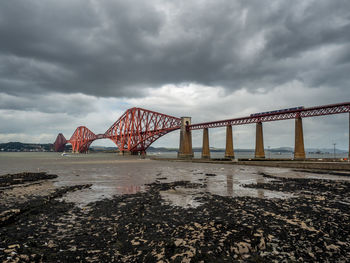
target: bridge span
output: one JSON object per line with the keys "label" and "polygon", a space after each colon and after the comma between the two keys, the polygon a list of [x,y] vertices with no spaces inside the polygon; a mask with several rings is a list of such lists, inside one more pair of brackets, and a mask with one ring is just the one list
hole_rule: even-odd
{"label": "bridge span", "polygon": [[[129,109],[103,134],[95,134],[84,126],[78,127],[68,141],[61,133],[57,136],[54,146],[55,151],[63,151],[65,144],[71,143],[73,152],[83,153],[88,151],[89,147],[94,140],[107,138],[112,140],[117,146],[121,153],[143,154],[154,141],[168,133],[175,130],[180,129],[180,142],[178,156],[180,158],[193,158],[191,130],[203,129],[203,135],[202,158],[210,158],[209,141],[209,128],[226,127],[226,141],[225,158],[235,159],[233,143],[232,126],[237,125],[256,124],[255,149],[255,158],[265,158],[263,138],[263,122],[276,121],[280,120],[295,119],[295,132],[294,159],[305,159],[304,141],[302,119],[307,117],[311,117],[345,113],[350,113],[350,101],[344,103],[334,104],[305,108],[301,106],[293,108],[251,114],[250,116],[195,124],[191,124],[191,117],[184,117],[180,118],[140,108],[133,108]],[[349,115],[349,159],[350,157],[350,114]]]}
{"label": "bridge span", "polygon": [[55,151],[63,151],[67,143],[72,143],[72,151],[76,153],[86,153],[88,150],[92,142],[98,139],[111,139],[122,153],[130,153],[132,154],[145,153],[146,149],[156,140],[167,133],[180,128],[181,119],[176,117],[140,108],[130,108],[103,134],[95,134],[85,126],[81,126],[77,128],[68,141],[61,132],[57,137],[54,146]]}

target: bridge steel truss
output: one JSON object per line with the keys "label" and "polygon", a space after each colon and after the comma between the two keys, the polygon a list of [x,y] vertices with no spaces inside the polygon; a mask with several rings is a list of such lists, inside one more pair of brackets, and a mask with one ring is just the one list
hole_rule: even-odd
{"label": "bridge steel truss", "polygon": [[69,140],[66,140],[64,136],[60,133],[55,141],[54,146],[55,151],[63,151],[66,143],[72,143],[72,152],[86,153],[94,140],[107,138],[112,140],[117,146],[121,152],[127,152],[136,153],[145,151],[153,142],[162,136],[172,131],[179,129],[181,124],[181,119],[168,115],[140,108],[130,108],[103,134],[95,134],[85,126],[81,126],[77,128]]}
{"label": "bridge steel truss", "polygon": [[311,117],[336,114],[345,113],[350,112],[350,101],[345,103],[335,104],[313,107],[300,109],[281,112],[269,113],[263,114],[256,116],[251,116],[239,118],[230,119],[218,121],[201,123],[189,125],[185,128],[188,130],[194,130],[208,128],[212,128],[223,127],[231,125],[240,125],[281,120],[294,119],[299,117],[303,118],[307,117]]}
{"label": "bridge steel truss", "polygon": [[67,142],[67,141],[63,134],[61,133],[59,133],[56,139],[56,140],[53,145],[55,152],[63,152],[65,148],[65,146]]}
{"label": "bridge steel truss", "polygon": [[112,140],[118,147],[120,151],[137,152],[143,152],[156,140],[162,136],[170,132],[180,128],[181,119],[179,118],[140,108],[131,108],[124,113],[106,132],[103,136]]}
{"label": "bridge steel truss", "polygon": [[72,144],[72,151],[75,152],[81,152],[79,153],[87,152],[92,142],[97,139],[97,136],[90,130],[87,127],[83,126],[79,126],[75,131],[71,137],[67,142]]}

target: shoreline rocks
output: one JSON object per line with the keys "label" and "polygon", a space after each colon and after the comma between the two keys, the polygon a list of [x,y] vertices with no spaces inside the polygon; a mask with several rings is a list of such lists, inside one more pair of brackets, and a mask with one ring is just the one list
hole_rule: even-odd
{"label": "shoreline rocks", "polygon": [[57,175],[49,174],[45,172],[39,172],[35,173],[29,172],[24,172],[22,173],[1,175],[0,178],[0,187],[6,187],[15,185],[19,184],[23,184],[29,182],[33,182],[43,180],[53,179],[58,177]]}
{"label": "shoreline rocks", "polygon": [[[0,227],[0,258],[3,262],[22,261],[68,262],[158,262],[275,262],[347,262],[350,257],[350,210],[348,204],[339,202],[350,199],[350,182],[330,180],[276,178],[272,175],[265,176],[275,179],[267,183],[250,184],[244,187],[274,190],[299,193],[297,197],[285,199],[268,199],[249,197],[232,197],[215,195],[205,191],[205,186],[184,181],[168,183],[154,183],[147,185],[147,191],[134,194],[116,196],[92,203],[82,209],[74,204],[56,200],[58,196],[62,196],[68,191],[81,189],[89,186],[82,186],[72,189],[58,189],[54,195],[45,197],[38,202],[33,198],[31,208],[17,216],[13,221]],[[160,192],[178,187],[203,189],[203,194],[197,199],[203,205],[193,208],[184,208],[164,203]]]}

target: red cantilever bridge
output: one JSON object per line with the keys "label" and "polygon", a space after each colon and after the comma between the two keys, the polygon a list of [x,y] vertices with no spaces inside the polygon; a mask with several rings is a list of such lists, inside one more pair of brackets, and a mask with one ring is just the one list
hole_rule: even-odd
{"label": "red cantilever bridge", "polygon": [[336,104],[326,105],[307,108],[299,107],[252,114],[246,117],[215,121],[196,124],[191,124],[191,118],[187,117],[180,118],[140,108],[133,108],[129,109],[103,134],[95,134],[83,125],[77,128],[68,141],[60,132],[54,144],[55,151],[63,151],[65,144],[71,143],[73,152],[83,153],[88,151],[89,147],[94,140],[107,138],[111,139],[117,146],[121,152],[141,153],[146,151],[149,146],[160,137],[174,130],[181,129],[180,136],[180,143],[179,156],[189,157],[193,156],[191,138],[191,130],[199,129],[203,129],[203,149],[202,156],[209,154],[204,151],[209,151],[208,132],[208,128],[227,127],[226,140],[226,156],[233,158],[232,125],[257,124],[256,143],[256,157],[264,158],[264,152],[262,130],[262,122],[292,119],[296,119],[295,142],[295,152],[302,157],[305,156],[304,147],[302,125],[301,118],[344,113],[350,112],[350,102]]}
{"label": "red cantilever bridge", "polygon": [[54,144],[55,151],[63,151],[66,143],[72,143],[72,152],[84,153],[88,151],[89,147],[94,140],[107,138],[110,139],[116,144],[120,151],[127,151],[133,153],[145,152],[148,147],[156,140],[167,133],[180,128],[181,119],[168,115],[140,108],[130,108],[103,134],[95,134],[85,126],[81,126],[77,128],[69,140],[66,140],[62,133],[59,134]]}

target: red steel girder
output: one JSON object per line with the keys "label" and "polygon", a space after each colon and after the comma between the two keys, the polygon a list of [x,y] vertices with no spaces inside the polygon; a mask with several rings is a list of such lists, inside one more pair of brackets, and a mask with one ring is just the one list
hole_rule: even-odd
{"label": "red steel girder", "polygon": [[310,117],[326,115],[345,113],[350,112],[350,101],[345,103],[333,104],[308,108],[286,111],[279,113],[279,112],[262,114],[258,116],[251,116],[239,118],[223,120],[219,121],[209,122],[194,124],[187,126],[187,129],[192,130],[207,128],[211,128],[222,127],[230,125],[241,125],[261,122],[265,122],[281,120],[292,119],[299,117]]}
{"label": "red steel girder", "polygon": [[59,133],[53,145],[54,147],[55,152],[63,152],[65,148],[65,145],[67,142],[66,138],[64,137],[62,133]]}
{"label": "red steel girder", "polygon": [[71,137],[67,142],[72,144],[72,151],[75,152],[84,153],[88,151],[90,145],[93,141],[97,139],[97,136],[85,126],[79,126],[75,131]]}
{"label": "red steel girder", "polygon": [[181,119],[168,115],[144,109],[140,108],[130,108],[104,133],[105,138],[111,139],[118,147],[120,151],[124,151],[137,152],[144,151],[156,140],[162,136],[170,132],[180,128]]}

